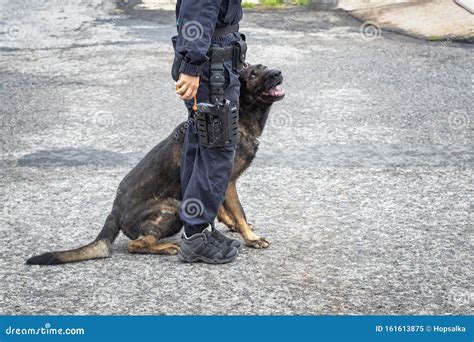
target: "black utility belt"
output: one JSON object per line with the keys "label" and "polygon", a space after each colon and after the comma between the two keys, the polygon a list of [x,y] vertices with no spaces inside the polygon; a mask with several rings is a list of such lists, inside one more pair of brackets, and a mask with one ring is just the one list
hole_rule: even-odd
{"label": "black utility belt", "polygon": [[[227,47],[221,47],[217,45],[212,45],[207,55],[210,59],[212,64],[219,63],[219,59],[220,57],[222,62],[230,60],[232,61],[234,71],[239,72],[241,71],[245,64],[245,60],[246,56],[247,48],[246,38],[244,34],[240,33],[239,32],[241,39],[235,43],[231,46]],[[214,32],[213,37],[220,37],[226,34],[234,32],[238,32],[239,28],[238,24],[234,25],[228,25],[223,27],[219,27],[215,28]]]}
{"label": "black utility belt", "polygon": [[[232,46],[226,47],[221,47],[218,45],[212,45],[210,49],[207,54],[210,59],[212,64],[212,56],[216,56],[214,60],[220,59],[222,62],[230,60],[232,61],[233,68],[235,72],[240,72],[245,65],[246,54],[247,50],[247,44],[245,40],[245,35],[240,33],[241,40],[234,42]],[[181,64],[184,58],[181,54],[175,53],[175,55],[172,67],[172,71],[171,73],[174,80],[177,81],[179,76],[179,72]],[[177,41],[177,36],[172,37],[173,48],[175,49]],[[222,33],[224,34],[229,33],[220,29],[226,29],[229,27],[223,27],[225,28],[217,28],[218,33]],[[214,37],[221,37],[219,36],[214,35]],[[231,30],[231,32],[236,32]]]}
{"label": "black utility belt", "polygon": [[[226,47],[221,47],[217,45],[212,45],[208,53],[208,57],[210,58],[212,64],[231,60],[233,67],[234,71],[239,72],[241,71],[245,64],[246,55],[247,49],[247,42],[243,39],[235,42],[232,46]],[[244,39],[246,37],[242,35]]]}

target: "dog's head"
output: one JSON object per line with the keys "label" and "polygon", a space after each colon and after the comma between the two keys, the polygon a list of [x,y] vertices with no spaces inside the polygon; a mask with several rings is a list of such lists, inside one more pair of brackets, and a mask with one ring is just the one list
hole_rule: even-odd
{"label": "dog's head", "polygon": [[273,69],[269,69],[265,66],[260,64],[249,65],[240,72],[241,92],[241,104],[245,105],[249,105],[257,103],[261,103],[269,105],[284,98],[285,94],[283,90],[279,86],[283,81],[283,77],[280,70]]}

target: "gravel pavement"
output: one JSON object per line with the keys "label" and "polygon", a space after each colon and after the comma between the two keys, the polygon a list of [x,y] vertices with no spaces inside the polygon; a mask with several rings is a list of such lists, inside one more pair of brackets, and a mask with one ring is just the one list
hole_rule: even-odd
{"label": "gravel pavement", "polygon": [[170,37],[175,32],[173,12],[131,11],[126,16],[106,0],[0,0],[0,204],[0,240],[1,314],[472,314],[472,187],[473,165],[472,132],[473,45],[449,42],[426,42],[388,32],[361,32],[359,22],[339,12],[290,9],[271,12],[247,11],[241,26],[249,41],[248,61],[283,70],[287,98],[274,106],[255,162],[239,181],[242,202],[257,233],[272,242],[268,250],[243,249],[236,262],[226,265],[182,264],[177,257],[127,254],[127,240],[122,234],[116,241],[112,258],[52,267],[27,266],[23,262],[34,253],[76,247],[94,239],[110,209],[118,182],[149,149],[165,137],[186,115],[182,102],[175,96],[170,71],[172,56]]}

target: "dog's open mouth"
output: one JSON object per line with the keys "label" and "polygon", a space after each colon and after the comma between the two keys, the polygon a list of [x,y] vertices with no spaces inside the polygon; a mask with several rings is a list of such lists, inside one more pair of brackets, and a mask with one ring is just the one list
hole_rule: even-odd
{"label": "dog's open mouth", "polygon": [[281,81],[276,84],[276,85],[269,89],[263,92],[262,92],[260,96],[265,100],[270,101],[276,101],[280,100],[285,96],[285,92],[284,91],[280,86],[282,82]]}

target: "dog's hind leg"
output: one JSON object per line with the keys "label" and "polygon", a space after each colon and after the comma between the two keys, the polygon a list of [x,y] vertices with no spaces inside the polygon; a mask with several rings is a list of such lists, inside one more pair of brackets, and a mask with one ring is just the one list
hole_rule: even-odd
{"label": "dog's hind leg", "polygon": [[179,251],[179,246],[175,244],[169,243],[159,243],[157,239],[152,233],[148,235],[139,237],[138,239],[131,241],[128,245],[128,252],[136,254],[155,254],[172,255],[176,255]]}
{"label": "dog's hind leg", "polygon": [[252,232],[251,228],[247,222],[238,196],[235,182],[231,182],[228,187],[226,193],[225,199],[223,205],[226,212],[230,216],[234,219],[236,231],[240,233],[244,239],[247,246],[257,248],[266,248],[270,245],[268,241]]}
{"label": "dog's hind leg", "polygon": [[172,243],[160,243],[159,239],[176,234],[182,228],[182,223],[179,218],[177,211],[179,205],[179,201],[172,199],[165,200],[160,200],[151,204],[145,213],[147,218],[139,224],[138,230],[139,232],[139,237],[129,243],[128,250],[130,253],[149,254],[157,254],[174,255],[179,252],[179,246]]}

